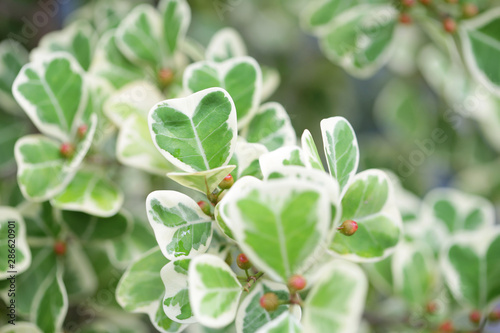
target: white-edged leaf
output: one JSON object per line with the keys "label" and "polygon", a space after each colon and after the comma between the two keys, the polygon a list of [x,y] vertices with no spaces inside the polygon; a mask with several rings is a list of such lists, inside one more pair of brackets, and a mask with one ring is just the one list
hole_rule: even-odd
{"label": "white-edged leaf", "polygon": [[43,333],[35,324],[27,322],[23,322],[17,321],[16,320],[15,325],[5,325],[2,327],[0,327],[0,333]]}
{"label": "white-edged leaf", "polygon": [[235,152],[230,163],[232,164],[234,163],[237,167],[232,173],[233,178],[237,179],[241,178],[245,176],[252,176],[258,178],[262,178],[262,171],[261,173],[259,158],[264,154],[268,152],[267,148],[263,145],[258,143],[247,143],[244,139],[240,138],[237,142]]}
{"label": "white-edged leaf", "polygon": [[146,200],[146,208],[149,221],[154,231],[157,241],[164,256],[170,260],[182,258],[191,258],[199,254],[207,251],[212,237],[212,223],[211,218],[203,213],[201,209],[195,201],[184,194],[174,191],[156,191],[149,194]]}
{"label": "white-edged leaf", "polygon": [[239,300],[242,293],[242,288],[235,274],[227,264],[223,260],[216,256],[208,254],[203,254],[192,259],[189,268],[188,276],[189,292],[191,307],[196,319],[205,326],[216,328],[224,327],[233,321],[235,317]]}
{"label": "white-edged leaf", "polygon": [[149,113],[148,122],[153,141],[158,150],[174,165],[180,169],[187,172],[206,171],[227,165],[233,153],[237,138],[236,109],[230,96],[225,90],[218,88],[210,88],[191,95],[185,98],[171,99],[156,104]]}
{"label": "white-edged leaf", "polygon": [[68,294],[71,299],[80,299],[91,296],[96,292],[98,285],[97,277],[91,263],[82,246],[79,242],[72,242],[67,245],[66,252],[64,256],[64,264],[63,283]]}
{"label": "white-edged leaf", "polygon": [[273,279],[280,282],[287,281],[291,275],[303,272],[310,260],[314,260],[315,256],[322,250],[323,239],[327,236],[331,218],[331,213],[329,195],[325,189],[308,181],[296,179],[278,179],[260,183],[256,182],[247,185],[238,192],[234,192],[226,198],[228,207],[223,216],[227,215],[227,222],[241,248],[255,266],[261,269]]}
{"label": "white-edged leaf", "polygon": [[131,214],[124,210],[121,211],[110,217],[99,217],[80,212],[72,211],[62,211],[61,214],[62,219],[69,230],[83,242],[94,241],[102,241],[120,239],[129,234],[133,228],[133,221]]}
{"label": "white-edged leaf", "polygon": [[83,71],[80,66],[72,56],[63,52],[55,52],[49,56],[28,64],[23,67],[13,84],[13,94],[16,100],[33,122],[40,132],[48,136],[56,138],[62,141],[71,141],[80,125],[79,121],[86,107],[88,95],[88,90],[85,84]]}
{"label": "white-edged leaf", "polygon": [[163,309],[167,317],[176,322],[187,324],[195,323],[197,321],[193,316],[189,300],[188,273],[190,259],[179,259],[168,263],[161,269],[161,277],[165,287],[165,292],[163,300]]}
{"label": "white-edged leaf", "polygon": [[218,62],[222,62],[232,58],[247,56],[247,52],[246,47],[242,38],[238,32],[232,28],[223,28],[215,33],[209,43],[207,47],[205,55],[207,60]]}
{"label": "white-edged leaf", "polygon": [[213,192],[224,178],[236,167],[233,165],[228,165],[205,171],[194,172],[190,173],[182,172],[171,172],[167,174],[168,177],[180,184],[191,189],[207,194]]}
{"label": "white-edged leaf", "polygon": [[313,286],[306,298],[304,306],[304,314],[303,318],[304,332],[325,332],[348,333],[356,332],[360,323],[368,287],[367,281],[363,271],[355,264],[339,260],[334,260],[326,265],[317,273],[317,277],[313,282]]}
{"label": "white-edged leaf", "polygon": [[[1,206],[0,209],[0,253],[4,259],[0,264],[0,280],[7,279],[10,275],[22,273],[27,270],[31,263],[31,252],[28,246],[25,221],[18,211],[11,207]],[[10,272],[17,272],[15,273],[8,273]]]}
{"label": "white-edged leaf", "polygon": [[261,101],[265,101],[272,96],[279,86],[281,79],[280,74],[278,70],[274,68],[266,66],[261,66],[262,74],[262,81],[263,81],[261,97]]}
{"label": "white-edged leaf", "polygon": [[260,165],[262,172],[263,176],[266,177],[272,172],[279,169],[284,166],[288,166],[292,165],[305,167],[309,166],[308,160],[304,152],[300,147],[292,146],[283,147],[268,153],[262,155],[259,159]]}
{"label": "white-edged leaf", "polygon": [[298,320],[289,312],[284,312],[278,317],[272,321],[260,328],[256,333],[277,333],[281,332],[294,333],[299,333],[303,332],[302,326]]}
{"label": "white-edged leaf", "polygon": [[15,79],[24,64],[25,65],[28,61],[28,52],[21,44],[14,40],[10,39],[7,39],[0,42],[0,107],[6,111],[15,114],[19,113],[21,111],[19,106],[14,98],[12,94],[12,86]]}
{"label": "white-edged leaf", "polygon": [[238,128],[242,128],[250,121],[257,110],[260,102],[262,86],[262,73],[259,65],[252,57],[239,57],[230,59],[220,63],[209,61],[198,62],[188,66],[185,70],[183,78],[183,85],[186,92],[191,93],[214,87],[219,87],[225,89],[233,98],[236,109],[238,121]]}
{"label": "white-edged leaf", "polygon": [[324,167],[318,152],[317,147],[312,136],[310,132],[306,129],[303,133],[301,139],[301,145],[302,149],[308,160],[311,167],[322,171],[325,171]]}
{"label": "white-edged leaf", "polygon": [[186,0],[163,0],[159,3],[158,7],[162,16],[162,25],[163,41],[166,54],[173,55],[178,48],[178,47],[183,41],[190,23],[191,17],[191,10]]}
{"label": "white-edged leaf", "polygon": [[321,128],[323,139],[324,150],[327,158],[327,162],[330,173],[339,183],[341,191],[345,192],[346,187],[356,172],[359,164],[359,148],[355,132],[349,122],[344,117],[333,117],[321,120]]}

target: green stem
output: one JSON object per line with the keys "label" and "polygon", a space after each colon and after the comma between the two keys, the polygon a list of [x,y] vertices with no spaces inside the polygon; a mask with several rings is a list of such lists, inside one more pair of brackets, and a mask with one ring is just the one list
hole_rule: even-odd
{"label": "green stem", "polygon": [[247,283],[244,287],[244,291],[249,292],[252,286],[256,283],[259,278],[263,276],[264,273],[262,272],[258,272],[256,275],[250,276]]}

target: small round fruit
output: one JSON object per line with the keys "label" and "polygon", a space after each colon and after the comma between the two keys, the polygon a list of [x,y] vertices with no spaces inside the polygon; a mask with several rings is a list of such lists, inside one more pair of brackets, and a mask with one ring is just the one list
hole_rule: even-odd
{"label": "small round fruit", "polygon": [[476,16],[478,13],[478,8],[475,4],[471,3],[465,3],[462,8],[463,15],[468,18],[470,18]]}
{"label": "small round fruit", "polygon": [[407,13],[401,13],[399,17],[399,22],[402,24],[408,25],[412,23],[412,19],[410,15]]}
{"label": "small round fruit", "polygon": [[82,139],[84,138],[88,130],[88,126],[85,124],[78,126],[77,133],[79,138]]}
{"label": "small round fruit", "polygon": [[415,4],[415,0],[402,0],[401,2],[404,7],[411,7]]}
{"label": "small round fruit", "polygon": [[479,324],[481,320],[481,312],[477,310],[472,310],[469,315],[469,319],[472,323],[477,324]]}
{"label": "small round fruit", "polygon": [[219,187],[222,189],[230,189],[234,183],[234,180],[231,174],[229,174],[220,182]]}
{"label": "small round fruit", "polygon": [[168,68],[163,68],[165,69],[160,69],[158,73],[158,80],[161,86],[165,87],[169,85],[173,82],[174,78],[174,74],[175,75],[172,69]]}
{"label": "small round fruit", "polygon": [[426,312],[430,314],[433,314],[437,312],[438,308],[438,306],[436,302],[432,301],[428,303],[427,302],[426,308]]}
{"label": "small round fruit", "polygon": [[491,312],[490,313],[488,316],[489,321],[494,322],[496,322],[500,321],[500,309],[496,309]]}
{"label": "small round fruit", "polygon": [[279,300],[276,294],[271,292],[263,295],[260,299],[260,306],[269,312],[275,311],[279,306]]}
{"label": "small round fruit", "polygon": [[289,288],[292,292],[297,291],[303,290],[306,286],[306,280],[303,276],[299,275],[294,275],[290,277],[288,281],[288,286]]}
{"label": "small round fruit", "polygon": [[198,201],[197,203],[199,207],[200,207],[204,214],[209,215],[211,214],[211,211],[210,204],[209,204],[205,201]]}
{"label": "small round fruit", "polygon": [[74,155],[75,149],[74,145],[70,143],[63,143],[60,147],[60,153],[63,157],[67,158],[71,158]]}
{"label": "small round fruit", "polygon": [[457,25],[454,19],[447,17],[449,18],[445,18],[442,23],[443,23],[443,27],[446,32],[450,33],[454,33],[457,29]]}
{"label": "small round fruit", "polygon": [[252,266],[252,264],[244,253],[240,253],[237,257],[236,261],[239,268],[240,268],[243,270],[247,270],[251,268]]}
{"label": "small round fruit", "polygon": [[442,323],[441,324],[438,329],[439,332],[448,333],[454,332],[454,328],[453,323],[449,320],[446,321]]}
{"label": "small round fruit", "polygon": [[426,6],[431,4],[432,0],[419,0],[421,4]]}
{"label": "small round fruit", "polygon": [[336,229],[340,231],[339,232],[347,236],[351,236],[357,231],[358,227],[358,223],[352,220],[347,220],[343,222],[341,226]]}
{"label": "small round fruit", "polygon": [[207,195],[208,200],[214,205],[217,203],[218,199],[218,193],[212,192]]}
{"label": "small round fruit", "polygon": [[62,241],[56,241],[53,246],[54,253],[58,256],[62,256],[65,255],[66,251],[66,243]]}

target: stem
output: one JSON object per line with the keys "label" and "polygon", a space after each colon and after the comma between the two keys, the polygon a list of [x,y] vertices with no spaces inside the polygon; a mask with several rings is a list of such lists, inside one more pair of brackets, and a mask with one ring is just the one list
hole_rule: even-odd
{"label": "stem", "polygon": [[250,279],[250,275],[248,271],[248,269],[246,269],[245,272],[247,279],[247,280]]}
{"label": "stem", "polygon": [[488,320],[487,316],[483,316],[483,318],[478,329],[478,332],[481,333],[483,332],[486,326]]}
{"label": "stem", "polygon": [[262,272],[258,272],[256,275],[252,276],[250,276],[247,283],[244,287],[244,291],[249,292],[251,288],[256,282],[258,279],[262,277],[264,273]]}

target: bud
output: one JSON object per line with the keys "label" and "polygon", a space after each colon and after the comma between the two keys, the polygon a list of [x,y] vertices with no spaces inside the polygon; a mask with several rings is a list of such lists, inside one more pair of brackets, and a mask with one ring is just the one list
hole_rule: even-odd
{"label": "bud", "polygon": [[85,136],[87,132],[88,128],[89,127],[85,124],[84,124],[80,126],[79,126],[77,130],[78,137],[81,139],[83,139]]}
{"label": "bud", "polygon": [[448,333],[454,332],[454,328],[453,323],[449,320],[446,321],[442,323],[441,324],[438,329],[439,332]]}
{"label": "bud", "polygon": [[500,309],[495,309],[488,315],[488,319],[493,322],[495,322],[500,321]]}
{"label": "bud", "polygon": [[234,183],[234,180],[231,174],[228,174],[221,182],[219,185],[220,188],[223,189],[230,189]]}
{"label": "bud", "polygon": [[174,73],[172,69],[166,68],[162,68],[164,69],[160,69],[158,73],[158,81],[160,85],[160,86],[165,87],[169,85],[173,82],[174,78]]}
{"label": "bud", "polygon": [[211,210],[210,206],[207,202],[203,201],[198,201],[197,203],[198,205],[201,209],[206,215],[210,215],[211,214]]}
{"label": "bud", "polygon": [[432,301],[428,303],[427,302],[426,308],[426,312],[429,314],[433,314],[437,312],[438,308],[438,306],[436,302]]}
{"label": "bud", "polygon": [[290,277],[288,281],[288,287],[292,293],[293,292],[294,292],[302,290],[306,287],[306,280],[303,276],[299,275],[294,275]]}
{"label": "bud", "polygon": [[243,270],[247,270],[251,268],[252,266],[252,264],[244,253],[240,253],[237,257],[236,262],[239,268],[240,268]]}
{"label": "bud", "polygon": [[457,27],[456,23],[454,19],[448,17],[443,20],[443,27],[445,31],[449,33],[453,33],[456,31]]}
{"label": "bud", "polygon": [[74,145],[70,143],[63,143],[60,147],[60,153],[63,157],[67,158],[71,158],[74,155],[75,149]]}
{"label": "bud", "polygon": [[410,15],[407,13],[401,13],[399,17],[399,22],[407,25],[412,23],[412,19]]}
{"label": "bud", "polygon": [[477,324],[479,324],[481,320],[481,316],[482,318],[480,311],[476,310],[473,310],[469,315],[469,319],[472,323]]}
{"label": "bud", "polygon": [[280,304],[279,300],[276,294],[271,292],[263,295],[260,299],[260,306],[269,312],[275,311],[279,306]]}
{"label": "bud", "polygon": [[478,13],[478,8],[475,4],[471,3],[465,3],[462,8],[463,15],[467,18],[470,18],[476,16]]}
{"label": "bud", "polygon": [[415,0],[402,0],[401,2],[403,6],[407,7],[411,7],[415,4]]}
{"label": "bud", "polygon": [[341,226],[336,229],[340,231],[339,232],[347,236],[351,236],[352,235],[357,231],[358,227],[358,223],[352,220],[347,220],[343,222]]}
{"label": "bud", "polygon": [[53,246],[54,253],[59,256],[61,256],[65,255],[66,251],[66,243],[62,241],[56,241]]}

